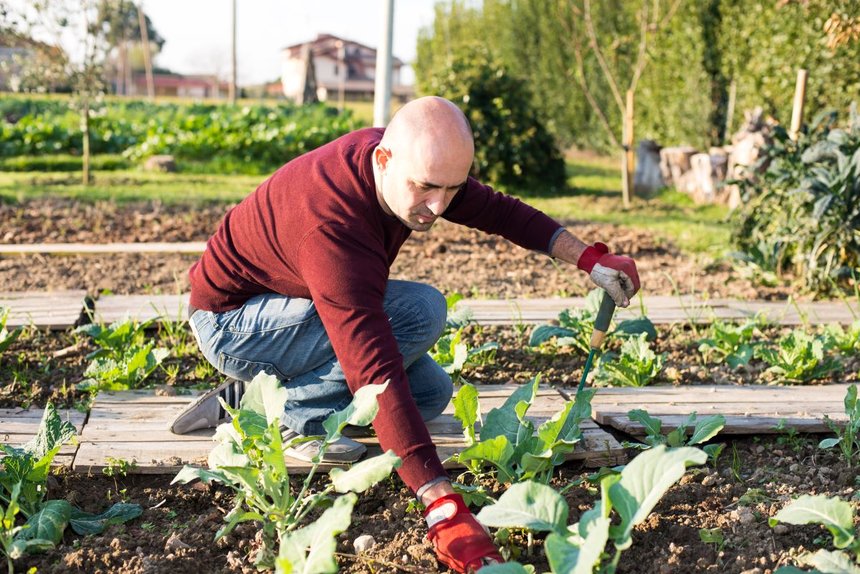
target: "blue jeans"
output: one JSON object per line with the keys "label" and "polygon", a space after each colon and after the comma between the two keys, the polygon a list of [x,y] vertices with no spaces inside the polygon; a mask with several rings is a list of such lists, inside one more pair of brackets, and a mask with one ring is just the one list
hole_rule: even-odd
{"label": "blue jeans", "polygon": [[[248,381],[261,371],[277,377],[289,392],[282,421],[287,427],[304,435],[326,434],[321,424],[330,414],[346,407],[353,400],[344,375],[312,300],[273,294],[263,294],[249,299],[241,308],[221,313],[198,310],[190,319],[203,355],[218,371],[231,378]],[[445,297],[435,288],[420,283],[390,280],[384,297],[384,307],[400,350],[412,394],[425,422],[441,414],[451,399],[453,387],[450,377],[427,353],[443,332],[446,319]]]}

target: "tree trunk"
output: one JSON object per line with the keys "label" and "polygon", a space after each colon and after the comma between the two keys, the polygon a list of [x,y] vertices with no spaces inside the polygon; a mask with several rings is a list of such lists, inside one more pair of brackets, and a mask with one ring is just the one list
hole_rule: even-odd
{"label": "tree trunk", "polygon": [[89,94],[83,94],[81,117],[82,136],[83,140],[82,145],[82,185],[89,186],[91,182],[90,171],[90,115]]}

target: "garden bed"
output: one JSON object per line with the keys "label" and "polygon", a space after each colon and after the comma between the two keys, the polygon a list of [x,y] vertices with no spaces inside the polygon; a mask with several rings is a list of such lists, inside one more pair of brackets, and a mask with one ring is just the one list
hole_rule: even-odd
{"label": "garden bed", "polygon": [[[555,265],[548,257],[521,249],[503,239],[442,221],[427,233],[414,233],[403,247],[392,269],[392,278],[428,282],[447,294],[458,292],[470,297],[500,298],[584,295],[591,286],[587,276],[570,265]],[[153,203],[119,204],[104,202],[89,205],[54,198],[0,206],[0,219],[11,224],[0,229],[0,243],[32,244],[37,243],[175,242],[204,241],[214,232],[229,205],[189,207]],[[172,293],[188,291],[187,271],[197,258],[189,255],[128,255],[92,256],[22,256],[0,257],[0,291],[50,290],[82,288],[94,294],[107,290],[116,293]],[[650,295],[672,295],[679,292],[704,296],[748,299],[785,299],[793,290],[786,284],[771,287],[757,286],[726,262],[702,256],[690,256],[646,231],[578,221],[563,222],[584,241],[606,241],[614,251],[636,258],[644,291]]]}

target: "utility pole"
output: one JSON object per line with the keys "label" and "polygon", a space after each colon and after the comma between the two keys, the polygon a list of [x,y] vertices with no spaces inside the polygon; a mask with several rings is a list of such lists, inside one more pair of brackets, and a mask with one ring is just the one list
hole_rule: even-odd
{"label": "utility pole", "polygon": [[394,0],[380,0],[382,5],[382,33],[377,51],[374,96],[374,119],[373,126],[378,127],[385,127],[390,119],[391,98],[392,84],[391,78],[392,72],[392,50],[393,28]]}
{"label": "utility pole", "polygon": [[232,38],[231,61],[231,81],[229,87],[229,93],[228,95],[230,104],[235,104],[237,96],[237,4],[236,0],[232,0]]}
{"label": "utility pole", "polygon": [[147,95],[150,100],[154,99],[155,93],[149,41],[147,25],[141,2],[137,7],[141,39],[143,44],[143,51],[147,85]]}

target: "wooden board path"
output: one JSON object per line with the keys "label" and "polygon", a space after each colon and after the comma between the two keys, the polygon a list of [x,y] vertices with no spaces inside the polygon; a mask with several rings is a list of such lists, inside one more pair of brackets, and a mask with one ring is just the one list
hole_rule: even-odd
{"label": "wooden board path", "polygon": [[[107,466],[109,458],[134,461],[136,467],[134,472],[142,474],[173,474],[185,464],[206,465],[207,455],[214,445],[212,438],[214,428],[180,436],[169,433],[168,426],[172,418],[194,399],[195,395],[166,397],[155,396],[152,392],[130,391],[111,393],[102,393],[96,398],[80,439],[80,444],[74,463],[74,469],[81,472],[99,471]],[[616,465],[626,461],[626,455],[620,443],[590,420],[583,428],[584,444],[568,457],[573,460],[582,460],[586,466]],[[462,431],[459,422],[452,417],[453,407],[449,406],[448,411],[427,425],[443,461],[464,447]],[[540,393],[528,415],[538,423],[548,419],[560,409],[564,401],[555,391],[548,390]],[[492,406],[501,404],[515,387],[493,387],[481,393],[481,403],[485,413]],[[376,436],[355,436],[368,446],[369,456],[381,453]],[[289,469],[297,473],[307,472],[310,467],[309,463],[288,458]]]}
{"label": "wooden board path", "polygon": [[102,295],[95,301],[93,318],[94,322],[109,324],[129,317],[141,321],[165,319],[171,321],[186,320],[190,294],[145,295]]}
{"label": "wooden board path", "polygon": [[89,255],[112,254],[154,253],[185,254],[200,254],[205,250],[206,242],[175,242],[171,243],[159,242],[141,242],[137,243],[110,243],[100,244],[66,243],[16,244],[0,244],[0,255],[29,255],[33,254],[52,255]]}
{"label": "wooden board path", "polygon": [[[811,324],[834,323],[849,324],[860,318],[860,304],[856,301],[805,302],[794,304],[787,301],[747,301],[727,299],[698,300],[689,296],[678,297],[666,296],[644,296],[644,304],[647,315],[656,324],[687,323],[706,323],[716,319],[741,321],[761,313],[770,321],[785,325],[802,325],[805,317]],[[549,323],[556,320],[560,311],[570,308],[582,308],[585,304],[585,299],[581,297],[495,300],[465,299],[457,303],[458,307],[466,307],[472,310],[474,320],[481,324],[534,324]],[[638,317],[641,313],[638,299],[634,299],[630,308],[617,310],[615,317],[619,320]]]}
{"label": "wooden board path", "polygon": [[[0,444],[7,444],[13,446],[21,446],[29,442],[36,435],[45,409],[0,409]],[[71,468],[78,446],[70,444],[62,447],[53,460],[52,466]],[[75,427],[77,434],[81,434],[86,416],[85,414],[76,410],[62,409],[57,412],[63,420],[71,422]],[[0,459],[4,454],[0,452]]]}
{"label": "wooden board path", "polygon": [[630,420],[627,414],[632,409],[643,409],[663,422],[663,430],[671,430],[682,424],[694,410],[699,417],[721,414],[727,418],[722,434],[742,435],[786,432],[778,427],[793,428],[800,432],[814,433],[831,432],[824,422],[825,415],[837,423],[847,421],[843,402],[849,383],[811,386],[775,386],[753,385],[745,386],[715,385],[672,387],[616,388],[598,388],[592,402],[592,416],[597,423],[610,426],[634,436],[645,436],[642,424]]}
{"label": "wooden board path", "polygon": [[72,326],[86,318],[86,310],[92,302],[87,297],[86,290],[63,290],[59,291],[33,292],[0,292],[0,306],[10,308],[10,312],[7,322],[7,328],[32,325],[39,328],[52,329],[65,329]]}

